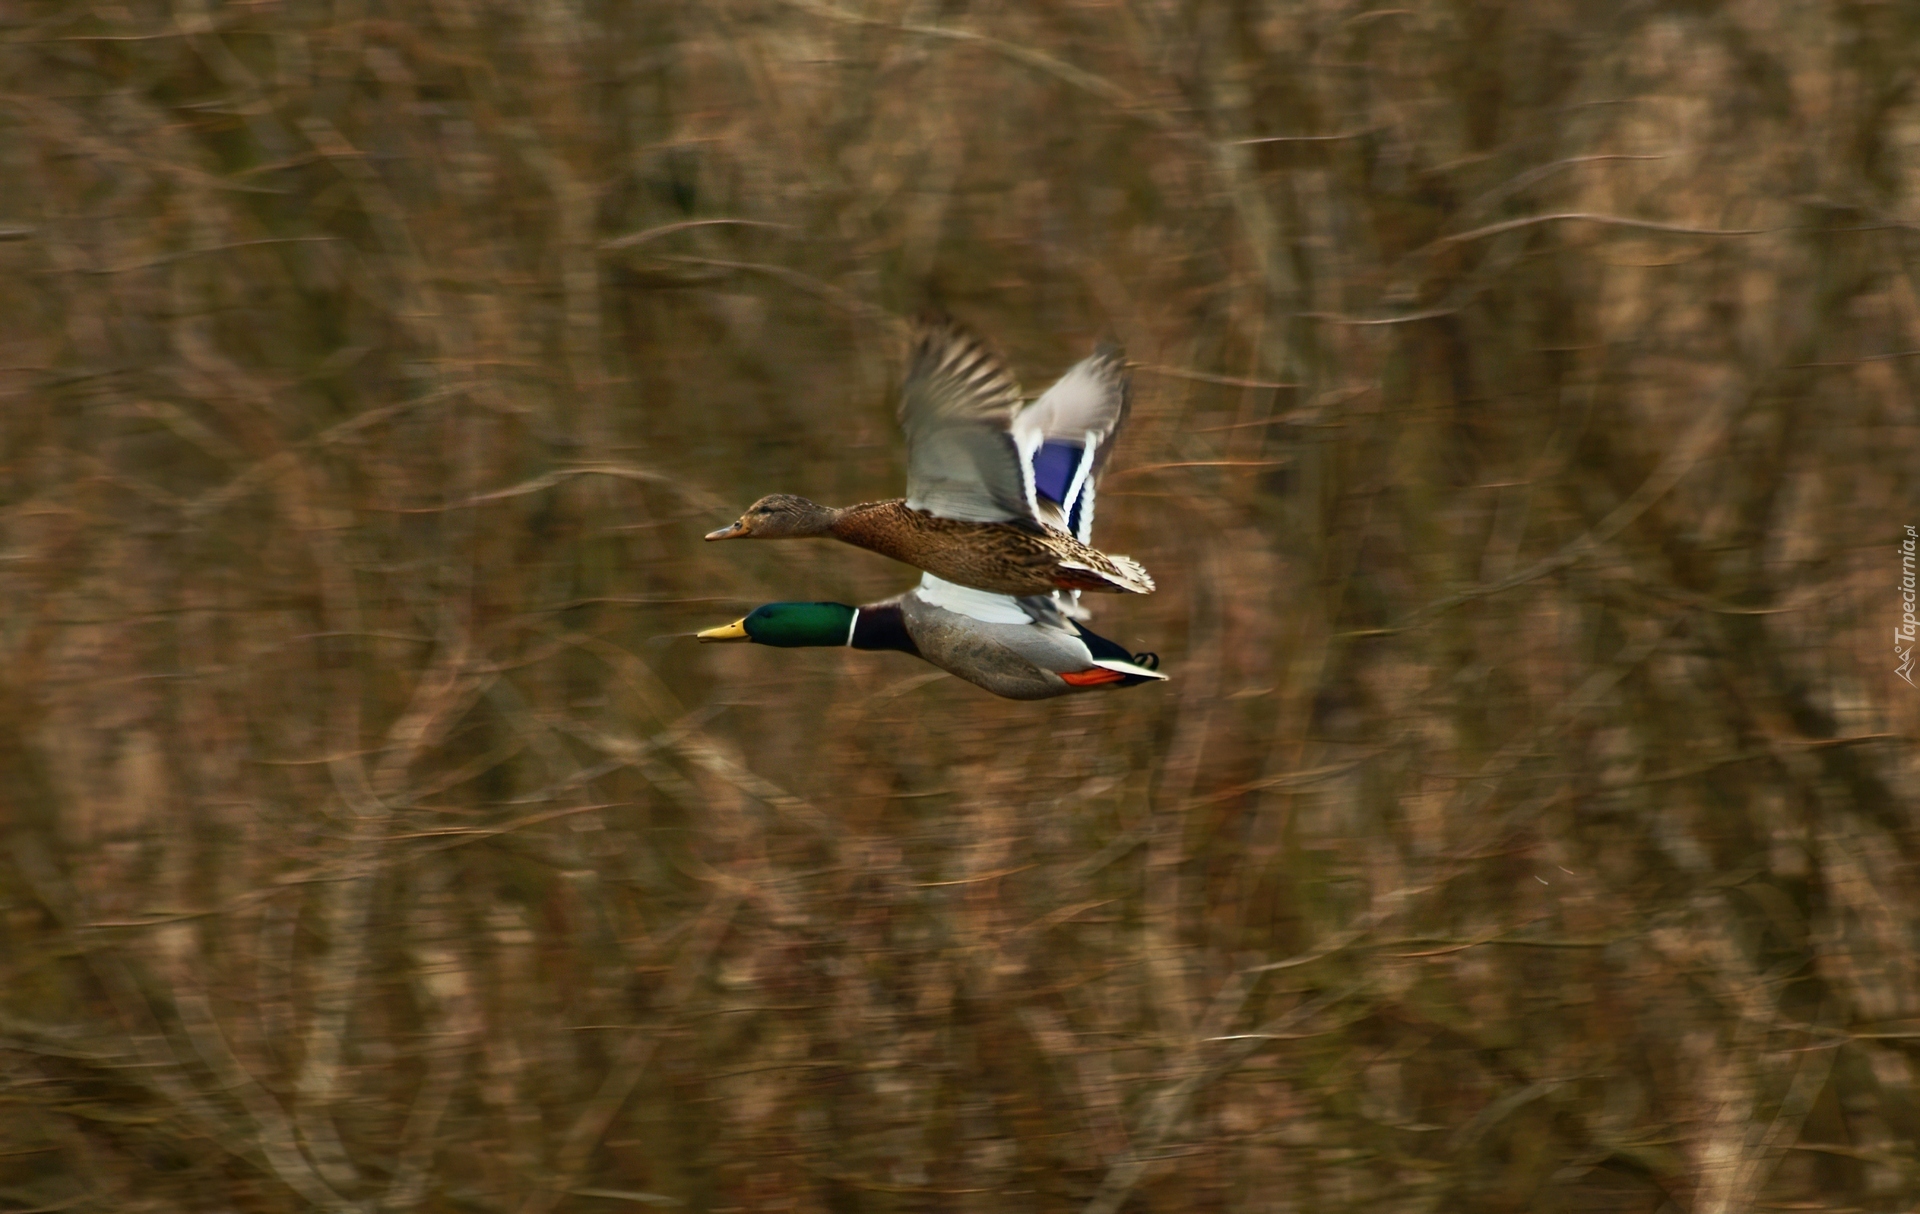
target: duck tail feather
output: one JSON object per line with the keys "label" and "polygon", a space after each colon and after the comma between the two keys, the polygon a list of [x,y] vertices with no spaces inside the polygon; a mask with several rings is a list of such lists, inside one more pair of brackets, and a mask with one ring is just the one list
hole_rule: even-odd
{"label": "duck tail feather", "polygon": [[1119,593],[1152,593],[1156,588],[1153,579],[1138,562],[1129,557],[1103,554],[1104,567],[1080,560],[1063,559],[1056,563],[1063,575],[1056,579],[1056,585],[1063,589],[1080,589]]}
{"label": "duck tail feather", "polygon": [[1107,593],[1151,593],[1155,588],[1152,580],[1138,564],[1130,561],[1124,566],[1115,561],[1109,561],[1104,568],[1085,562],[1062,558],[1055,564],[1054,585],[1061,590],[1083,590]]}
{"label": "duck tail feather", "polygon": [[1156,589],[1154,581],[1141,564],[1130,557],[1122,555],[1111,555],[1109,559],[1119,572],[1126,587],[1137,593],[1151,593]]}
{"label": "duck tail feather", "polygon": [[1104,669],[1111,670],[1135,679],[1144,680],[1165,680],[1169,677],[1150,667],[1116,659],[1094,658],[1093,664]]}

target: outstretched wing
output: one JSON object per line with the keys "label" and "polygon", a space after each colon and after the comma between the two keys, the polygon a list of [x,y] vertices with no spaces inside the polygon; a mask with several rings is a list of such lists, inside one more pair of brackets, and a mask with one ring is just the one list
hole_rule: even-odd
{"label": "outstretched wing", "polygon": [[1009,428],[1021,406],[1017,384],[1000,360],[977,338],[948,322],[924,325],[916,336],[898,410],[907,445],[907,506],[946,518],[975,522],[1036,522],[1028,465]]}
{"label": "outstretched wing", "polygon": [[1030,454],[1038,517],[1069,532],[1083,543],[1091,544],[1095,485],[1130,405],[1129,379],[1121,349],[1104,343],[1094,354],[1072,367],[1049,389],[1014,418],[1012,429],[1017,448]]}

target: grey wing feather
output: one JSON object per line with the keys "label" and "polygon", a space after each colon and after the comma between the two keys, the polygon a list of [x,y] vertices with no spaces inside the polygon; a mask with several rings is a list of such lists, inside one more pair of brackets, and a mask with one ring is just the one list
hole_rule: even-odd
{"label": "grey wing feather", "polygon": [[1056,591],[1048,596],[1022,596],[1015,599],[1019,607],[1027,614],[1032,625],[1058,630],[1070,636],[1076,636],[1066,618],[1071,613],[1064,608],[1063,603],[1067,592]]}
{"label": "grey wing feather", "polygon": [[1084,670],[1093,664],[1093,655],[1075,633],[1063,626],[1033,624],[1022,627],[996,626],[991,634],[995,640],[1040,668],[1058,673]]}
{"label": "grey wing feather", "polygon": [[978,339],[951,324],[925,326],[917,335],[899,406],[899,418],[908,444],[907,505],[946,518],[975,522],[1034,521],[1030,470],[1009,428],[1021,404],[1017,385],[1000,360]]}
{"label": "grey wing feather", "polygon": [[[1026,597],[996,596],[1006,614],[980,612],[978,605],[962,612],[965,602],[948,605],[944,600],[945,583],[930,587],[927,577],[918,588],[900,599],[915,639],[927,660],[1004,694],[1029,699],[1029,694],[1011,692],[1001,683],[1032,682],[1034,690],[1054,687],[1029,667],[1054,673],[1087,669],[1094,661],[1086,645],[1045,596]],[[987,592],[962,591],[966,594],[985,596]],[[1024,613],[1027,622],[1013,622]],[[982,614],[995,614],[995,619],[983,619]]]}
{"label": "grey wing feather", "polygon": [[1103,462],[1106,451],[1124,421],[1130,406],[1130,378],[1126,369],[1123,349],[1109,342],[1101,344],[1093,354],[1073,366],[1018,415],[1016,429],[1036,429],[1043,438],[1065,438],[1077,441],[1090,431],[1097,435],[1098,459]]}

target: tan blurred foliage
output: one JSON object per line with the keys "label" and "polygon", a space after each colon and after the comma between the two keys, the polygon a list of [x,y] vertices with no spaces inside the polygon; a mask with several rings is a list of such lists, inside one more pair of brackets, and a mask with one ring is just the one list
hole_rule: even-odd
{"label": "tan blurred foliage", "polygon": [[[1902,534],[1920,519],[1920,17],[1910,5],[1782,2],[1048,3],[183,0],[6,8],[0,213],[0,806],[0,1210],[1589,1211],[1909,1210],[1920,1199],[1918,693],[1893,676]],[[1164,657],[1170,684],[1038,704],[1005,703],[899,655],[697,647],[681,635],[773,598],[873,599],[908,584],[910,571],[829,543],[703,547],[698,537],[770,490],[844,503],[895,493],[903,461],[890,410],[902,317],[943,306],[997,340],[1034,388],[1111,332],[1136,360],[1136,414],[1101,495],[1101,546],[1143,559],[1161,592],[1097,604],[1099,631]]]}

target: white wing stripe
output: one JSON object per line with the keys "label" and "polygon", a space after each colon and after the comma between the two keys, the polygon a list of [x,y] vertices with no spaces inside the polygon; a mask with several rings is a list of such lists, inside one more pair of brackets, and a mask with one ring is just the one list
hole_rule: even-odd
{"label": "white wing stripe", "polygon": [[1089,544],[1092,486],[1089,479],[1097,453],[1099,436],[1097,431],[1089,430],[1085,432],[1082,455],[1066,492],[1063,510],[1070,526],[1074,516],[1076,500],[1084,492],[1089,498],[1082,511],[1083,517],[1086,521],[1078,530],[1082,533],[1075,537]]}
{"label": "white wing stripe", "polygon": [[1018,453],[1019,464],[1023,479],[1025,499],[1030,513],[1039,517],[1039,500],[1037,495],[1034,460],[1044,443],[1044,435],[1034,430],[1016,426],[1010,431]]}
{"label": "white wing stripe", "polygon": [[924,574],[916,594],[925,602],[983,623],[1028,625],[1033,622],[1013,596],[998,594],[952,583],[931,574]]}
{"label": "white wing stripe", "polygon": [[1129,662],[1112,659],[1093,659],[1094,666],[1119,672],[1125,674],[1161,680],[1165,680],[1169,677],[1151,669]]}

